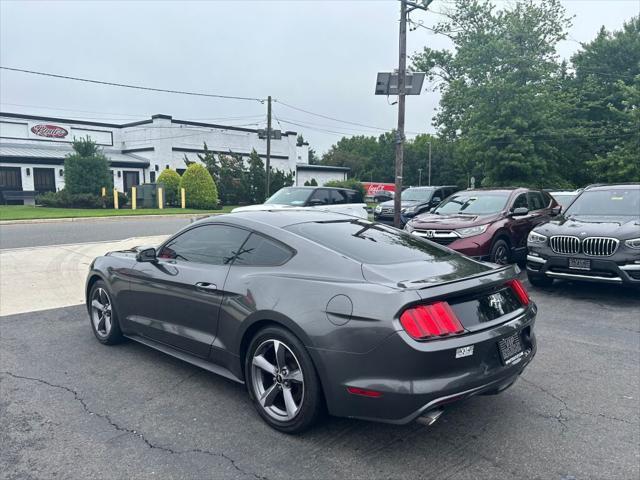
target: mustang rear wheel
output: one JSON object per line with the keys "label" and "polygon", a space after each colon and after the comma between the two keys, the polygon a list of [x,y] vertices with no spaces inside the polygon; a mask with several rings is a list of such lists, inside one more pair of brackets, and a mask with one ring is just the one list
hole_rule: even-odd
{"label": "mustang rear wheel", "polygon": [[322,396],[318,376],[309,356],[301,342],[288,331],[278,327],[269,327],[258,332],[250,344],[245,363],[245,376],[249,393],[259,414],[271,427],[286,433],[298,433],[307,429],[316,421],[322,410]]}
{"label": "mustang rear wheel", "polygon": [[120,342],[123,338],[120,330],[117,315],[113,303],[112,296],[108,290],[105,283],[100,280],[93,285],[90,292],[88,305],[92,329],[96,337],[101,343],[110,345]]}

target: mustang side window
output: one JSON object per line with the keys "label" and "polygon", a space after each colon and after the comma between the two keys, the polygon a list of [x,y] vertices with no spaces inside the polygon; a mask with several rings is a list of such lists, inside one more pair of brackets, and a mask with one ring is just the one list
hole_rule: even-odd
{"label": "mustang side window", "polygon": [[186,231],[166,244],[160,251],[158,258],[216,265],[224,265],[231,262],[249,234],[246,230],[224,225],[203,225]]}
{"label": "mustang side window", "polygon": [[269,239],[256,233],[252,233],[248,240],[242,246],[236,255],[233,265],[252,266],[278,266],[283,264],[291,258],[294,253],[292,249],[277,241]]}

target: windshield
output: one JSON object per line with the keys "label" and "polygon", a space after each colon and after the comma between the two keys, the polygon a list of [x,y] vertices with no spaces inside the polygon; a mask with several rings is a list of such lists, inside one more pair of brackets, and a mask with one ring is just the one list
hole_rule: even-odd
{"label": "windshield", "polygon": [[432,189],[421,189],[409,188],[401,193],[401,197],[402,201],[429,201],[434,190]]}
{"label": "windshield", "polygon": [[438,206],[433,213],[442,214],[454,214],[458,213],[462,214],[477,215],[496,213],[504,209],[509,196],[509,192],[467,192],[454,195]]}
{"label": "windshield", "polygon": [[275,204],[296,206],[300,206],[304,205],[310,195],[313,191],[313,189],[303,188],[282,188],[270,197],[264,204]]}
{"label": "windshield", "polygon": [[571,205],[566,211],[565,216],[578,215],[605,216],[630,216],[640,217],[640,189],[612,189],[608,190],[587,191],[582,193]]}
{"label": "windshield", "polygon": [[368,264],[391,264],[418,261],[430,261],[451,256],[452,252],[441,247],[411,235],[399,230],[366,221],[355,220],[341,221],[302,223],[285,227],[286,229],[349,257],[357,261]]}

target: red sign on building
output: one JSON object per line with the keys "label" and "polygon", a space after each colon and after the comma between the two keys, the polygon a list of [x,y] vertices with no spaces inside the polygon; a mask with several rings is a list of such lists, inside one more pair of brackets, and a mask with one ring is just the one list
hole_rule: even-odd
{"label": "red sign on building", "polygon": [[50,124],[38,124],[31,127],[31,132],[36,135],[49,138],[65,138],[69,132],[65,128],[58,126]]}
{"label": "red sign on building", "polygon": [[366,182],[362,182],[365,190],[365,196],[374,196],[382,191],[395,192],[395,185],[392,183],[386,183]]}

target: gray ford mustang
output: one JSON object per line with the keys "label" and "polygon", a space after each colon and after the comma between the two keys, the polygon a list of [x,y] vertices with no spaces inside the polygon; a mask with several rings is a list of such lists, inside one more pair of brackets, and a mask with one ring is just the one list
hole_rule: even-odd
{"label": "gray ford mustang", "polygon": [[244,382],[260,416],[271,426],[288,434],[306,430],[326,411],[333,415],[403,424],[417,419],[430,425],[440,416],[444,405],[476,394],[497,394],[512,385],[535,355],[536,345],[533,329],[537,309],[516,277],[516,266],[500,267],[472,260],[449,249],[390,227],[335,213],[300,211],[261,211],[230,214],[204,219],[182,229],[158,248],[142,247],[127,251],[112,252],[93,261],[86,284],[86,301],[94,334],[102,344],[114,344],[126,337],[238,382]]}

